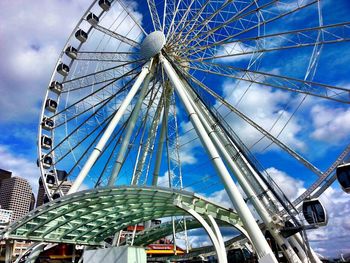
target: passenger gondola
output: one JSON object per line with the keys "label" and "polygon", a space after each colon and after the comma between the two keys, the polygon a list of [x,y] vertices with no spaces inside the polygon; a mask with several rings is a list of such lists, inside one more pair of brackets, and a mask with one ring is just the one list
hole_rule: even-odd
{"label": "passenger gondola", "polygon": [[44,149],[50,149],[52,146],[52,139],[49,137],[45,135],[42,135],[41,138],[41,147]]}
{"label": "passenger gondola", "polygon": [[42,155],[41,160],[38,159],[37,162],[38,167],[40,163],[41,162],[44,169],[49,169],[53,163],[53,160],[51,156],[49,155]]}
{"label": "passenger gondola", "polygon": [[97,25],[99,21],[99,19],[95,14],[91,13],[87,15],[86,20],[92,25]]}
{"label": "passenger gondola", "polygon": [[99,1],[99,5],[104,11],[108,11],[110,9],[111,5],[110,1],[106,0],[101,0]]}
{"label": "passenger gondola", "polygon": [[54,175],[51,171],[51,173],[46,174],[46,183],[50,185],[54,185],[56,180]]}
{"label": "passenger gondola", "polygon": [[57,72],[63,76],[67,76],[69,72],[70,69],[69,68],[66,64],[62,63],[60,64],[59,64],[57,68]]}
{"label": "passenger gondola", "polygon": [[342,188],[346,193],[350,193],[350,163],[346,163],[338,166],[336,171],[337,179]]}
{"label": "passenger gondola", "polygon": [[75,48],[71,46],[68,46],[65,50],[65,54],[72,59],[76,59],[78,54],[78,50]]}
{"label": "passenger gondola", "polygon": [[50,90],[58,95],[60,95],[63,89],[63,88],[62,84],[56,81],[55,81],[51,82],[51,83],[49,87]]}
{"label": "passenger gondola", "polygon": [[88,36],[88,34],[84,31],[81,29],[80,29],[75,33],[75,37],[81,42],[85,42],[87,40]]}
{"label": "passenger gondola", "polygon": [[328,219],[328,217],[326,211],[324,207],[318,199],[307,199],[309,200],[304,200],[302,207],[303,214],[305,219],[310,225],[323,226],[327,225]]}
{"label": "passenger gondola", "polygon": [[56,101],[52,99],[47,99],[45,105],[45,109],[49,111],[54,112],[56,111],[58,105]]}
{"label": "passenger gondola", "polygon": [[54,125],[54,121],[53,120],[49,118],[44,116],[41,124],[42,128],[49,131],[53,129]]}

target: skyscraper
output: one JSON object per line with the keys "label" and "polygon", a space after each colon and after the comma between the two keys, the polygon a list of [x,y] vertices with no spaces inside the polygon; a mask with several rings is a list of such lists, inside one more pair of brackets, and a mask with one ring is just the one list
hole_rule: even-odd
{"label": "skyscraper", "polygon": [[11,220],[12,221],[16,220],[22,217],[28,213],[30,208],[32,197],[32,189],[29,183],[26,179],[18,177],[9,177],[11,178],[2,179],[0,189],[0,204],[2,208],[8,210],[12,210],[13,214]]}
{"label": "skyscraper", "polygon": [[[42,178],[39,178],[39,182],[38,180],[39,185],[37,197],[37,200],[36,207],[38,207],[42,205],[48,201],[42,181]],[[61,189],[63,194],[66,195],[71,187],[72,185],[73,184],[69,181],[60,181],[59,184],[61,185],[60,188]]]}
{"label": "skyscraper", "polygon": [[1,169],[0,170],[0,186],[1,188],[1,184],[2,180],[6,179],[11,178],[12,172]]}

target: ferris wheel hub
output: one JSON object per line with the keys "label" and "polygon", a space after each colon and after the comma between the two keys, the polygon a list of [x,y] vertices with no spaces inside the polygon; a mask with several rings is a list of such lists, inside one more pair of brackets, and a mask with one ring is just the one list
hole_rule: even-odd
{"label": "ferris wheel hub", "polygon": [[166,41],[164,33],[160,31],[155,31],[151,33],[144,39],[144,40],[141,45],[140,54],[141,52],[142,57],[146,58],[150,58],[160,53],[160,52],[164,46]]}

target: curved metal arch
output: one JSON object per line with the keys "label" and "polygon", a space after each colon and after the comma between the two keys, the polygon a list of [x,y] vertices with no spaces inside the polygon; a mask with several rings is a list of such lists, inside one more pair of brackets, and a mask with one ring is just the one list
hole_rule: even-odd
{"label": "curved metal arch", "polygon": [[101,188],[79,192],[56,200],[38,208],[8,227],[0,234],[0,238],[5,239],[12,239],[38,241],[43,242],[67,243],[87,245],[100,245],[103,240],[110,236],[110,229],[117,231],[122,229],[126,226],[152,219],[174,215],[188,216],[186,211],[178,207],[179,202],[189,207],[201,215],[205,215],[210,214],[216,219],[231,225],[244,233],[241,222],[237,214],[230,209],[228,209],[209,201],[198,195],[190,192],[158,187],[119,186],[121,187]]}

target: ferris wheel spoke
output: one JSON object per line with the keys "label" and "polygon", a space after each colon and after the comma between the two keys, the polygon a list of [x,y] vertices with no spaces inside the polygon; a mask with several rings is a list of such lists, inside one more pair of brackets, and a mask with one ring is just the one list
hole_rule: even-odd
{"label": "ferris wheel spoke", "polygon": [[[199,63],[194,62],[189,68],[221,76],[229,77],[235,79],[270,87],[281,89],[298,93],[307,94],[313,96],[331,100],[343,103],[350,104],[350,100],[348,97],[350,90],[348,89],[304,80],[268,73],[250,70],[221,64],[205,62]],[[244,73],[250,73],[248,75]]]}
{"label": "ferris wheel spoke", "polygon": [[[214,35],[218,30],[219,32],[222,28],[229,27],[234,23],[238,23],[242,25],[241,31],[244,30],[244,22],[247,21],[251,23],[254,22],[245,18],[250,15],[254,15],[259,12],[265,8],[270,8],[277,2],[281,0],[274,0],[272,1],[267,3],[255,9],[249,11],[249,8],[255,4],[256,4],[256,1],[252,1],[249,5],[242,9],[234,15],[229,19],[220,23],[220,25],[213,28],[209,31],[206,31],[201,33],[197,35],[193,38],[188,41],[184,41],[180,43],[184,45],[185,46],[192,46],[191,44],[192,40],[199,39],[201,39],[200,43],[201,42],[202,42],[208,38],[209,36]],[[234,28],[236,32],[238,28]],[[197,45],[195,46],[199,47],[202,45]],[[229,37],[232,38],[234,37]]]}
{"label": "ferris wheel spoke", "polygon": [[[108,116],[97,125],[96,126],[94,129],[89,132],[84,136],[79,139],[79,142],[72,146],[62,155],[57,158],[53,165],[55,165],[55,166],[63,160],[64,160],[65,157],[71,153],[78,147],[86,140],[90,137],[99,129],[101,129],[100,131],[96,136],[94,140],[93,139],[94,143],[101,134],[105,130],[100,128],[103,127],[104,127],[107,122],[108,125],[108,123],[113,116],[113,114],[111,114]],[[79,130],[78,128],[77,130],[71,133],[69,137],[67,137],[62,140],[62,142],[70,139],[68,138],[72,136],[74,136]],[[62,144],[59,143],[53,150],[52,148],[52,152],[58,149]]]}
{"label": "ferris wheel spoke", "polygon": [[[179,7],[181,3],[183,0],[171,0],[167,0],[167,10],[170,10],[170,12],[167,12],[166,16],[168,20],[170,16],[171,18],[171,20],[167,28],[166,23],[164,25],[164,33],[166,33],[166,39],[168,39],[170,33],[170,36],[174,31],[173,32],[174,27],[174,23],[179,11]],[[175,10],[170,9],[172,6],[174,9]],[[172,4],[169,4],[169,2],[172,2]],[[176,2],[176,1],[177,1],[177,5]]]}
{"label": "ferris wheel spoke", "polygon": [[196,1],[192,0],[188,6],[185,12],[174,31],[173,38],[170,38],[169,41],[170,45],[175,41],[181,37],[183,32],[187,27],[196,23],[198,23],[198,21],[197,21],[206,8],[210,2],[210,0],[206,0],[198,11],[191,17],[189,17],[193,11],[192,8],[191,10],[193,3]]}
{"label": "ferris wheel spoke", "polygon": [[[74,90],[78,90],[82,88],[91,86],[98,83],[103,83],[109,80],[113,76],[115,80],[116,78],[121,79],[127,76],[132,72],[137,70],[141,68],[145,63],[140,64],[139,61],[132,61],[108,68],[91,73],[81,76],[75,77],[71,79],[62,82],[64,89],[61,93],[66,93]],[[124,73],[125,69],[129,69],[134,63],[136,66],[128,71]]]}
{"label": "ferris wheel spoke", "polygon": [[107,35],[133,47],[138,48],[139,48],[139,43],[134,40],[131,39],[116,32],[110,30],[104,27],[97,24],[92,26],[99,31]]}
{"label": "ferris wheel spoke", "polygon": [[[155,103],[159,91],[161,87],[160,84],[156,91],[154,91],[156,82],[153,85],[152,92],[151,97],[148,103],[147,108],[144,119],[144,124],[143,131],[141,136],[134,168],[132,176],[131,182],[135,182],[137,185],[139,180],[144,169],[144,167],[147,157],[151,151],[150,152],[150,147],[152,139],[151,140],[153,134],[152,131],[158,127],[159,116],[161,110],[159,107],[159,102],[153,115],[154,116],[150,116],[150,111],[152,107]],[[150,121],[151,123],[148,130],[146,124]],[[159,100],[160,101],[162,100],[162,96]]]}
{"label": "ferris wheel spoke", "polygon": [[133,12],[128,9],[128,5],[127,5],[122,1],[124,0],[116,0],[119,4],[124,10],[128,15],[134,22],[141,31],[146,35],[148,35],[148,34],[142,26],[141,27],[140,21],[138,21],[132,13]]}
{"label": "ferris wheel spoke", "polygon": [[[343,163],[347,156],[348,157],[349,157],[350,151],[350,144],[346,146],[346,147],[333,164],[324,172],[322,176],[317,179],[309,188],[296,199],[293,201],[293,205],[296,206],[300,205],[301,202],[306,198],[310,196],[317,197],[318,197],[329,187],[324,187],[318,188],[324,183],[330,187],[329,183],[333,181],[335,180],[335,175],[332,174],[335,173],[336,168],[342,163]],[[314,194],[313,194],[316,190],[318,191]],[[330,182],[327,182],[328,179]]]}
{"label": "ferris wheel spoke", "polygon": [[[227,45],[227,50],[222,55],[218,54],[216,56],[203,58],[203,60],[217,59],[222,58],[238,56],[250,54],[281,50],[295,48],[302,48],[317,45],[331,44],[335,43],[348,42],[350,39],[350,22],[346,22],[342,23],[310,28],[261,36],[230,41],[228,41],[223,44],[214,43],[198,47],[197,50],[209,49],[220,45],[225,49],[225,45]],[[257,42],[261,42],[274,43],[270,46],[262,47],[257,47]],[[188,47],[181,50],[186,51],[197,49],[193,47]],[[319,34],[321,34],[321,38],[319,38]]]}
{"label": "ferris wheel spoke", "polygon": [[78,125],[69,133],[58,143],[53,147],[49,153],[53,152],[56,149],[60,146],[67,140],[72,136],[80,129],[91,119],[95,117],[100,111],[104,109],[104,107],[108,105],[108,103],[122,91],[127,89],[130,85],[132,81],[129,81],[121,90],[120,88],[120,92],[116,93],[105,101],[102,105],[97,108],[94,112],[85,119]]}
{"label": "ferris wheel spoke", "polygon": [[[190,30],[188,30],[188,32],[184,38],[178,39],[176,39],[182,43],[189,43],[191,42],[187,41],[188,38],[191,33],[195,33],[191,41],[196,39],[205,34],[204,34],[200,32],[204,32],[207,33],[212,31],[213,29],[204,30],[208,24],[214,22],[211,20],[222,13],[220,12],[230,4],[232,4],[236,7],[234,2],[233,2],[229,0],[227,1],[226,1],[217,9],[211,15],[207,17],[202,21]],[[232,18],[236,17],[242,14],[252,6],[257,3],[254,1],[246,3],[248,4],[247,6],[242,8],[242,9],[232,16]]]}
{"label": "ferris wheel spoke", "polygon": [[[91,98],[111,85],[112,85],[123,78],[122,77],[115,79],[113,79],[108,83],[83,97],[71,104],[65,107],[65,108],[51,116],[51,118],[54,118],[75,107],[80,103],[87,101]],[[117,91],[112,94],[109,93],[110,96],[106,98],[108,101],[108,98],[113,98],[121,92],[125,90],[126,86],[123,86]],[[137,74],[130,79],[127,83],[128,84],[136,78],[138,74]],[[99,104],[103,99],[98,102]]]}
{"label": "ferris wheel spoke", "polygon": [[[282,9],[277,12],[270,12],[271,7],[280,0],[276,0],[249,12],[241,16],[233,18],[223,23],[219,27],[213,28],[210,32],[206,32],[197,36],[197,37],[203,37],[201,43],[203,43],[208,37],[224,27],[230,27],[231,22],[238,22],[242,21],[242,25],[246,24],[241,28],[239,32],[228,36],[217,41],[217,44],[223,44],[226,42],[252,30],[270,23],[304,9],[318,3],[318,0],[314,0],[310,2],[301,5],[297,4],[295,8],[291,10],[287,9],[287,10]],[[252,20],[246,21],[246,16],[256,13],[257,12],[265,12],[266,14],[270,14],[270,17],[261,22]],[[191,46],[190,42],[188,43],[182,43],[186,45]],[[198,44],[195,46],[200,47]],[[249,24],[253,24],[252,26]]]}
{"label": "ferris wheel spoke", "polygon": [[164,30],[161,24],[156,5],[154,0],[147,0],[147,2],[151,17],[153,25],[155,31],[162,31]]}
{"label": "ferris wheel spoke", "polygon": [[174,40],[170,41],[169,40],[170,44],[176,42],[183,37],[182,34],[183,33],[187,32],[184,37],[186,40],[189,34],[194,32],[194,28],[197,28],[196,24],[197,25],[199,26],[205,23],[203,18],[202,20],[201,17],[208,5],[210,5],[210,1],[207,0],[202,6],[195,14],[192,18],[191,16],[190,19],[184,18],[186,19],[185,22],[186,22],[182,28],[181,27],[179,31],[176,31],[176,36],[177,36]]}
{"label": "ferris wheel spoke", "polygon": [[78,53],[77,51],[77,56],[74,60],[86,61],[84,60],[91,61],[102,61],[123,62],[130,62],[130,58],[134,61],[140,61],[140,62],[144,59],[140,59],[140,56],[138,52],[109,52],[101,51],[103,52],[94,51],[96,52],[83,51],[79,51]]}
{"label": "ferris wheel spoke", "polygon": [[107,79],[100,81],[96,81],[96,82],[85,85],[82,85],[78,87],[67,90],[61,93],[66,93],[75,91],[84,89],[90,87],[108,82],[110,82],[112,85],[114,80],[114,82],[120,80],[121,80],[124,78],[133,77],[138,74],[138,73],[137,69],[141,68],[141,66],[136,68],[135,68],[121,76],[116,78],[115,77]]}
{"label": "ferris wheel spoke", "polygon": [[[94,139],[86,148],[79,157],[74,163],[74,164],[71,168],[67,173],[67,175],[59,186],[60,187],[65,179],[71,176],[77,167],[78,168],[79,168],[82,162],[93,148],[96,145],[97,141],[102,135],[110,121],[110,119],[109,119],[106,124],[105,126]],[[115,140],[118,135],[122,132],[125,126],[126,125],[122,125],[114,134],[113,136],[113,140]]]}
{"label": "ferris wheel spoke", "polygon": [[187,73],[183,71],[181,72],[186,76],[188,80],[192,82],[212,96],[218,101],[226,107],[232,112],[236,114],[236,115],[265,136],[289,154],[299,162],[303,164],[306,167],[319,176],[322,176],[323,173],[317,168],[303,157],[301,156],[292,149],[286,145],[277,138],[256,123],[243,113],[233,106],[228,102],[221,96],[201,82],[192,76]]}

